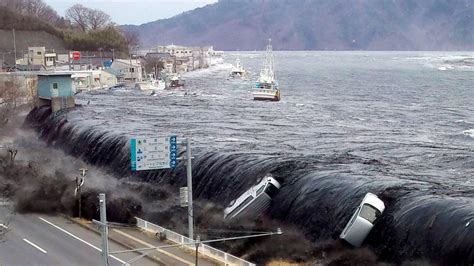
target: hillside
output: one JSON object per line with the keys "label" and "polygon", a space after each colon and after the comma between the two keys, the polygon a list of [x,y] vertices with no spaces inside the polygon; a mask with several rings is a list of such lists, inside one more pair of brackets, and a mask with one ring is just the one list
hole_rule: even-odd
{"label": "hillside", "polygon": [[221,0],[217,3],[199,8],[168,19],[152,22],[138,26],[126,25],[122,29],[139,32],[143,46],[149,47],[159,44],[177,43],[185,45],[196,45],[213,44],[217,49],[232,50],[261,50],[267,38],[273,38],[275,49],[284,50],[474,50],[474,5],[473,0],[303,0]]}
{"label": "hillside", "polygon": [[100,49],[107,51],[114,49],[119,56],[121,53],[128,54],[127,40],[115,25],[106,21],[103,25],[95,25],[97,28],[89,28],[85,31],[79,29],[69,21],[66,23],[57,23],[66,21],[64,18],[56,17],[56,24],[52,24],[53,22],[41,16],[29,14],[20,14],[18,10],[15,11],[0,4],[0,53],[5,53],[5,61],[9,64],[13,64],[14,60],[13,47],[13,37],[12,30],[15,29],[16,35],[17,56],[21,57],[29,47],[36,46],[43,46],[49,49],[53,49],[57,52],[63,53],[70,50],[91,51],[97,51]]}
{"label": "hillside", "polygon": [[[60,52],[66,51],[65,45],[63,39],[63,33],[54,27],[40,19],[29,16],[20,15],[6,8],[0,6],[0,52],[12,52],[14,48],[13,45],[13,38],[12,29],[15,29],[16,37],[17,55],[22,56],[27,50],[29,46],[44,46]],[[8,63],[13,63],[13,53],[9,54],[6,54],[6,59]]]}

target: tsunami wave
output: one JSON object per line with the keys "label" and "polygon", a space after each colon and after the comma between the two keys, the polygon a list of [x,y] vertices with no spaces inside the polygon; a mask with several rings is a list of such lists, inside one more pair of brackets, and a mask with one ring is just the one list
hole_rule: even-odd
{"label": "tsunami wave", "polygon": [[[273,219],[298,226],[314,242],[336,239],[366,192],[373,192],[383,199],[387,207],[381,219],[369,236],[366,242],[382,259],[400,263],[407,260],[424,259],[443,264],[470,265],[474,262],[474,208],[473,189],[456,187],[440,182],[429,182],[423,179],[417,179],[415,174],[406,178],[402,176],[394,177],[387,162],[362,157],[350,151],[341,151],[323,155],[260,154],[251,152],[227,151],[211,151],[201,148],[196,150],[193,168],[193,185],[196,199],[205,199],[224,206],[256,182],[258,178],[270,173],[282,183],[281,192],[275,197],[268,215]],[[95,126],[76,125],[68,121],[65,113],[53,116],[48,106],[32,110],[26,120],[27,124],[37,130],[41,139],[54,146],[93,165],[100,166],[113,171],[119,179],[130,175],[129,138],[128,134],[117,134],[95,129]],[[176,170],[148,171],[136,174],[136,178],[151,184],[165,184],[177,187],[185,185],[185,166],[181,162]],[[374,175],[354,174],[353,168],[362,169]]]}

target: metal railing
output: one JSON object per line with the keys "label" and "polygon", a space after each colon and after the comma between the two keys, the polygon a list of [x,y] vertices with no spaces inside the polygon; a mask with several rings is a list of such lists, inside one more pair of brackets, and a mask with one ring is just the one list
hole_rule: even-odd
{"label": "metal railing", "polygon": [[[201,244],[198,250],[200,254],[204,255],[223,263],[226,265],[253,266],[256,265],[252,263],[230,254],[217,249],[205,244]],[[144,230],[154,233],[161,233],[165,235],[167,240],[169,240],[178,244],[189,244],[195,242],[189,238],[179,234],[175,232],[162,227],[139,218],[135,217],[137,221],[137,227]],[[194,251],[196,246],[192,245],[183,245],[184,248],[189,249]]]}

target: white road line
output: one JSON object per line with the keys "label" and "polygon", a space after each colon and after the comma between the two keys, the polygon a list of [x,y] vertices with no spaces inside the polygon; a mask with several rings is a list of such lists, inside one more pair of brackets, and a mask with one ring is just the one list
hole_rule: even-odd
{"label": "white road line", "polygon": [[4,224],[0,224],[0,227],[2,227],[6,229],[7,229],[9,228],[5,225]]}
{"label": "white road line", "polygon": [[[128,234],[123,232],[116,229],[112,229],[113,231],[131,239],[146,246],[147,247],[153,248],[154,246],[146,242],[132,236]],[[195,265],[195,264],[185,260],[169,252],[165,251],[162,249],[157,248],[156,251],[157,251],[177,260],[188,265]]]}
{"label": "white road line", "polygon": [[[64,229],[52,223],[41,217],[39,217],[39,219],[48,224],[72,237],[77,240],[78,240],[87,245],[91,247],[100,252],[102,252],[102,250],[101,249],[86,241],[76,236]],[[110,255],[108,256],[116,260],[121,263],[126,265],[127,263],[124,261],[112,255]]]}
{"label": "white road line", "polygon": [[48,252],[37,245],[30,241],[24,238],[23,241],[24,241],[32,246],[36,248],[45,254]]}

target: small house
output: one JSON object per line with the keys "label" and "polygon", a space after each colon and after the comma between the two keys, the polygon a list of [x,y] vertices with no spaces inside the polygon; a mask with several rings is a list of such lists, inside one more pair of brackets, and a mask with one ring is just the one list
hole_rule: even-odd
{"label": "small house", "polygon": [[28,64],[31,65],[43,65],[45,64],[45,60],[46,48],[44,47],[29,47],[28,50]]}
{"label": "small house", "polygon": [[64,109],[71,108],[75,106],[74,95],[72,85],[72,81],[71,74],[49,73],[51,74],[38,74],[38,85],[37,92],[38,102],[39,106],[50,105],[54,113],[55,112]]}
{"label": "small house", "polygon": [[111,69],[112,69],[119,72],[119,73],[123,74],[124,78],[124,82],[128,85],[129,85],[133,84],[142,80],[143,76],[143,69],[141,64],[139,60],[133,59],[128,60],[124,59],[117,59],[112,62]]}

